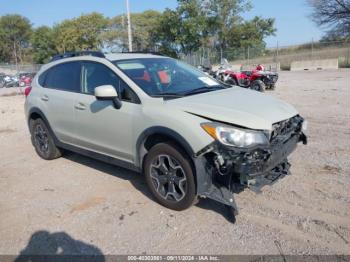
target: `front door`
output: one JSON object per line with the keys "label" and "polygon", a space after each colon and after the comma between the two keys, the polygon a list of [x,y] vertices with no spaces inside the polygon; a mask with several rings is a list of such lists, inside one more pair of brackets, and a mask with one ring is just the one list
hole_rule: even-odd
{"label": "front door", "polygon": [[[134,149],[133,146],[133,125],[140,115],[141,105],[135,93],[109,68],[101,63],[93,62],[82,62],[81,83],[81,94],[75,105],[75,109],[77,132],[77,146],[96,152],[104,154],[129,162],[133,162]],[[122,106],[119,110],[115,108],[112,101],[105,101],[97,100],[94,95],[94,89],[102,85],[111,85],[115,87],[122,102]]]}

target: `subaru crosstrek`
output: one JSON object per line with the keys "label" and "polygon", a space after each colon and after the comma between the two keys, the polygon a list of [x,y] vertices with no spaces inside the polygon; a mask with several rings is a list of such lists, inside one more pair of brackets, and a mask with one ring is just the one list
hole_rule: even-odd
{"label": "subaru crosstrek", "polygon": [[245,188],[259,190],[262,186],[272,183],[288,174],[289,166],[287,158],[294,150],[299,142],[306,144],[307,139],[304,133],[306,126],[304,120],[292,106],[268,95],[237,87],[228,86],[212,78],[193,67],[175,59],[154,54],[131,53],[105,54],[94,52],[79,52],[56,56],[38,72],[26,94],[25,110],[32,141],[37,154],[44,159],[51,160],[59,157],[67,150],[72,151],[143,173],[150,190],[158,202],[168,208],[176,210],[183,210],[191,206],[198,197],[209,198],[225,204],[235,215],[237,210],[233,195]]}

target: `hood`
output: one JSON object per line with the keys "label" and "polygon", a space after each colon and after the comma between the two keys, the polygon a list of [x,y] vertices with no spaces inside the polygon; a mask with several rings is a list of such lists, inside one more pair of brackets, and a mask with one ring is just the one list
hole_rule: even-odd
{"label": "hood", "polygon": [[290,118],[298,114],[298,112],[290,105],[280,100],[256,91],[249,90],[238,87],[233,87],[227,89],[200,94],[172,100],[166,102],[169,106],[173,106],[183,111],[220,122],[224,122],[252,129],[263,130],[271,130],[273,124]]}

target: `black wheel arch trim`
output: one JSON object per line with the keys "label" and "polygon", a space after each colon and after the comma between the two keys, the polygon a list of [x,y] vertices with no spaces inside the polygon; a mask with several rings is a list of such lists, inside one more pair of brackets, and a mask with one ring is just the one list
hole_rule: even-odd
{"label": "black wheel arch trim", "polygon": [[175,131],[166,127],[160,126],[154,126],[149,128],[148,128],[141,133],[138,138],[136,144],[136,157],[135,161],[136,166],[142,167],[145,154],[146,153],[141,151],[144,150],[143,146],[149,136],[158,134],[167,136],[171,138],[182,146],[186,153],[192,158],[196,155],[194,151],[190,145],[186,140],[185,138]]}
{"label": "black wheel arch trim", "polygon": [[34,114],[38,114],[43,121],[44,121],[46,125],[49,130],[50,134],[52,137],[55,143],[55,144],[59,144],[60,142],[57,138],[55,134],[52,129],[50,124],[44,113],[38,108],[34,107],[35,108],[31,108],[28,114],[27,125],[28,123],[28,127],[30,130],[30,121],[32,120],[31,116]]}

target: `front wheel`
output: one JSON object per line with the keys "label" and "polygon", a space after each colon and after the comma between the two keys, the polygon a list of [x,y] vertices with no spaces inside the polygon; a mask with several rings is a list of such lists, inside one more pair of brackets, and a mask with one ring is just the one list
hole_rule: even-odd
{"label": "front wheel", "polygon": [[146,157],[144,167],[144,172],[147,184],[151,192],[159,203],[164,206],[171,209],[180,211],[188,208],[196,201],[195,183],[193,170],[191,164],[183,151],[175,145],[170,143],[160,143],[162,144],[155,145],[149,152]]}
{"label": "front wheel", "polygon": [[231,85],[238,86],[239,86],[237,80],[234,78],[230,76],[227,80],[226,83]]}
{"label": "front wheel", "polygon": [[261,92],[265,92],[266,88],[266,86],[264,82],[260,80],[256,80],[252,82],[250,86],[250,89]]}

